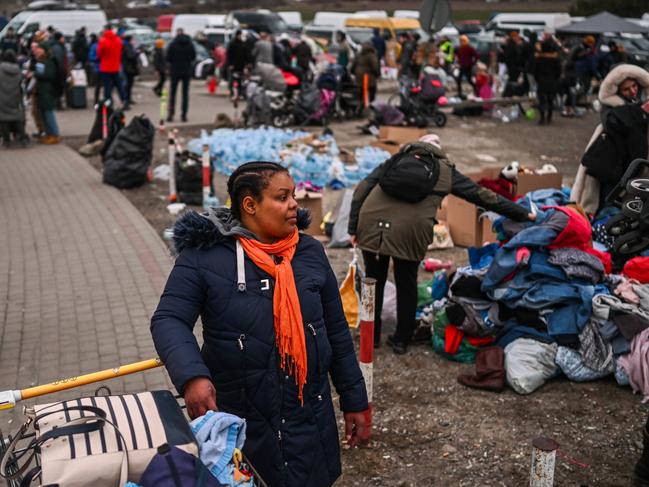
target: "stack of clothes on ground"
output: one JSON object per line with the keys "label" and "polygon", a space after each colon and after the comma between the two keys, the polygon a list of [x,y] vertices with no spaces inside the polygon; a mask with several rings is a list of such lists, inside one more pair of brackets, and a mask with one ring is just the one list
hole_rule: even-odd
{"label": "stack of clothes on ground", "polygon": [[592,246],[592,230],[587,218],[579,208],[567,204],[564,192],[543,189],[529,194],[518,202],[538,214],[535,222],[518,223],[502,218],[493,223],[501,243],[468,250],[470,265],[459,269],[451,276],[446,300],[434,302],[421,317],[432,322],[433,344],[435,350],[446,358],[463,362],[477,362],[476,375],[458,379],[466,385],[494,390],[502,389],[505,380],[517,393],[528,394],[539,388],[549,379],[563,374],[573,381],[595,380],[613,374],[618,383],[629,386],[649,399],[649,256],[640,256],[629,260],[621,274],[611,274],[611,254]]}

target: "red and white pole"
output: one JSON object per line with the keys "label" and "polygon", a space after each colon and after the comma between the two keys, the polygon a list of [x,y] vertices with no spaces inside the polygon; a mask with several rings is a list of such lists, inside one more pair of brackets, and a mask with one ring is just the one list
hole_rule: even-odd
{"label": "red and white pole", "polygon": [[209,201],[211,194],[211,185],[210,178],[211,174],[210,147],[208,144],[203,144],[202,149],[202,187],[203,203],[203,207],[209,206]]}
{"label": "red and white pole", "polygon": [[107,104],[110,103],[107,99],[102,103],[101,107],[102,113],[102,139],[106,140],[108,136],[108,108]]}
{"label": "red and white pole", "polygon": [[376,280],[372,278],[364,278],[362,282],[361,297],[360,336],[360,341],[359,364],[365,381],[368,398],[368,408],[365,412],[366,425],[371,435],[372,429],[372,409],[373,381],[374,330],[375,296]]}
{"label": "red and white pole", "polygon": [[170,170],[169,179],[169,193],[168,200],[173,203],[177,201],[176,178],[175,170],[176,148],[176,143],[173,132],[169,130],[168,135],[168,162]]}

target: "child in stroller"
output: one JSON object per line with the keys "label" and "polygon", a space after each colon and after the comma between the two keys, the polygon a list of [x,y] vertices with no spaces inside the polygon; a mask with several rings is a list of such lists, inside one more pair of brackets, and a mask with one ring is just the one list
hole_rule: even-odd
{"label": "child in stroller", "polygon": [[362,115],[363,107],[362,101],[358,95],[358,86],[346,70],[342,69],[337,65],[331,65],[318,77],[317,84],[318,89],[332,91],[335,93],[335,107],[331,107],[339,119],[352,119],[357,118]]}
{"label": "child in stroller", "polygon": [[416,80],[406,77],[400,78],[400,84],[399,93],[392,96],[388,101],[389,105],[395,106],[401,110],[408,120],[416,120],[422,117],[428,121],[432,121],[437,127],[442,127],[447,123],[447,118],[445,114],[439,110],[440,106],[446,105],[447,101],[445,95],[445,87],[436,69],[431,66],[426,66],[423,71],[420,77]]}

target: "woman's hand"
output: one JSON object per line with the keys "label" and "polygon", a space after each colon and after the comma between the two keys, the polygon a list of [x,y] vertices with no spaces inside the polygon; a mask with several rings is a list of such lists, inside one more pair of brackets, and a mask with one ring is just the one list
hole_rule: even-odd
{"label": "woman's hand", "polygon": [[529,213],[528,216],[528,220],[533,222],[536,221],[537,216],[536,213]]}
{"label": "woman's hand", "polygon": [[357,245],[357,239],[356,235],[350,235],[350,240],[353,247],[356,247]]}
{"label": "woman's hand", "polygon": [[217,411],[216,398],[216,392],[211,380],[205,377],[197,377],[188,382],[184,389],[184,399],[188,414],[191,419],[194,419],[205,414],[208,410]]}
{"label": "woman's hand", "polygon": [[649,113],[649,100],[642,105],[641,106],[642,110],[643,110],[648,113]]}
{"label": "woman's hand", "polygon": [[353,447],[362,444],[367,443],[370,437],[370,431],[366,422],[364,412],[350,412],[344,413],[345,429],[345,437],[347,444]]}

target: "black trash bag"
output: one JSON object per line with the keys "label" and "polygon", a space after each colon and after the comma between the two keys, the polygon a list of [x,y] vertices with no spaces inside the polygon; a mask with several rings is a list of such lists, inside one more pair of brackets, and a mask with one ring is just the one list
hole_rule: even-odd
{"label": "black trash bag", "polygon": [[104,161],[103,182],[110,185],[123,189],[138,187],[147,182],[147,174],[152,161],[153,145],[155,133],[155,127],[144,114],[133,118],[129,124],[119,132],[106,153]]}
{"label": "black trash bag", "polygon": [[313,85],[305,85],[300,91],[295,104],[294,111],[294,119],[296,124],[305,124],[312,120],[320,108],[320,93],[317,87]]}
{"label": "black trash bag", "polygon": [[202,172],[202,162],[198,156],[188,151],[184,151],[176,156],[175,161],[176,187],[178,200],[184,203],[192,205],[202,205],[203,201]]}

